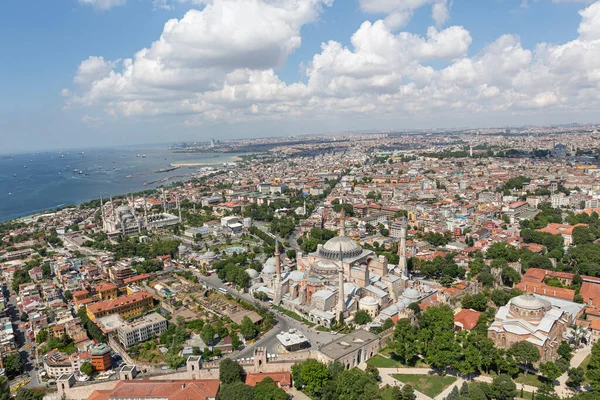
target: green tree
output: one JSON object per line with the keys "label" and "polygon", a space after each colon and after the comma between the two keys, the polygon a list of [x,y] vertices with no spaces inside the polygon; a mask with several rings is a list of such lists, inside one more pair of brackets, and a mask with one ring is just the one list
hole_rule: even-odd
{"label": "green tree", "polygon": [[585,379],[585,371],[582,367],[579,367],[575,368],[570,368],[568,371],[568,378],[566,382],[566,385],[572,388],[577,388],[581,386]]}
{"label": "green tree", "polygon": [[343,400],[381,400],[381,395],[377,381],[371,376],[356,368],[343,371],[338,377],[336,384],[337,388],[337,398]]}
{"label": "green tree", "polygon": [[416,398],[413,387],[409,384],[405,384],[402,388],[401,393],[401,399],[404,400],[415,400]]}
{"label": "green tree", "polygon": [[560,345],[557,351],[560,357],[565,359],[569,361],[572,357],[572,351],[569,344],[567,342],[563,340]]}
{"label": "green tree", "polygon": [[201,333],[200,331],[200,336],[204,343],[208,345],[214,341],[215,333],[214,329],[212,325],[208,323],[206,323],[202,328]]}
{"label": "green tree", "polygon": [[597,391],[600,391],[600,341],[597,341],[592,348],[591,354],[590,361],[587,366],[586,371],[586,376],[588,379],[592,388]]}
{"label": "green tree", "polygon": [[84,374],[89,376],[90,375],[93,373],[93,365],[89,362],[84,362],[80,367],[80,371]]}
{"label": "green tree", "polygon": [[417,351],[417,345],[416,341],[417,337],[417,331],[416,327],[412,325],[410,320],[406,318],[398,320],[394,332],[392,346],[397,357],[402,364],[410,364],[413,359],[414,361]]}
{"label": "green tree", "polygon": [[297,389],[304,389],[309,396],[313,396],[321,391],[329,379],[329,372],[325,364],[313,359],[307,359],[309,360],[294,364],[291,369],[294,385]]}
{"label": "green tree", "polygon": [[185,358],[172,353],[168,353],[165,360],[171,369],[172,369],[176,370],[181,364],[185,363]]}
{"label": "green tree", "polygon": [[463,308],[476,310],[477,311],[486,311],[488,299],[483,293],[479,293],[474,295],[466,294],[462,299],[461,303]]}
{"label": "green tree", "polygon": [[552,382],[556,379],[562,375],[562,373],[558,366],[553,362],[551,361],[547,361],[549,362],[541,363],[540,366],[540,370],[545,378],[551,383]]}
{"label": "green tree", "polygon": [[285,390],[277,386],[273,379],[270,377],[265,377],[261,382],[257,383],[254,389],[254,400],[288,400],[288,395]]}
{"label": "green tree", "polygon": [[371,317],[367,311],[361,310],[356,312],[354,320],[356,324],[361,325],[367,324],[368,323],[372,321]]}
{"label": "green tree", "polygon": [[494,378],[491,385],[491,390],[494,399],[499,400],[513,400],[517,394],[516,385],[509,376],[505,374],[501,374]]}
{"label": "green tree", "polygon": [[[513,344],[508,351],[508,354],[516,360],[517,362],[526,366],[529,366],[533,363],[539,361],[540,357],[539,351],[537,347],[531,343],[526,341],[520,341]],[[527,369],[525,369],[525,374],[527,374]]]}
{"label": "green tree", "polygon": [[221,385],[218,398],[221,400],[254,400],[254,389],[240,381],[234,383]]}
{"label": "green tree", "polygon": [[241,382],[242,380],[243,368],[235,361],[227,358],[223,358],[220,363],[219,376],[219,380],[224,384],[231,384],[237,382]]}
{"label": "green tree", "polygon": [[255,338],[258,334],[258,330],[255,325],[252,321],[248,316],[246,316],[242,319],[240,327],[240,332],[244,337],[246,340],[250,340]]}
{"label": "green tree", "polygon": [[371,364],[367,364],[367,366],[365,370],[366,373],[376,379],[379,375],[379,371],[378,368]]}
{"label": "green tree", "polygon": [[48,333],[47,329],[43,328],[41,328],[36,337],[36,341],[39,345],[40,344],[46,341],[48,337]]}
{"label": "green tree", "polygon": [[4,360],[4,365],[6,372],[7,376],[12,377],[19,375],[22,371],[23,367],[23,363],[21,357],[19,353],[15,352],[16,353],[10,353]]}
{"label": "green tree", "polygon": [[25,322],[28,321],[28,314],[26,312],[22,312],[20,316],[20,320]]}

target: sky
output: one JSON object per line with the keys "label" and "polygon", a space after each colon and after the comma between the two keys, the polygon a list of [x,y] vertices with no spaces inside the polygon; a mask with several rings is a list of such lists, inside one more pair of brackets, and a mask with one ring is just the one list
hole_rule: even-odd
{"label": "sky", "polygon": [[343,132],[468,127],[480,127],[600,122],[600,1],[574,0],[63,0],[57,1],[5,0],[0,8],[0,153],[103,146]]}

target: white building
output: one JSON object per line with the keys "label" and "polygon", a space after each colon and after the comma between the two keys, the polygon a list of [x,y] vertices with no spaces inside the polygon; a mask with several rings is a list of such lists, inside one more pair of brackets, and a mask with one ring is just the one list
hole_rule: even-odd
{"label": "white building", "polygon": [[167,330],[167,320],[158,313],[152,313],[137,319],[130,322],[126,322],[118,328],[118,337],[122,345],[128,348],[138,343],[146,341],[162,333]]}

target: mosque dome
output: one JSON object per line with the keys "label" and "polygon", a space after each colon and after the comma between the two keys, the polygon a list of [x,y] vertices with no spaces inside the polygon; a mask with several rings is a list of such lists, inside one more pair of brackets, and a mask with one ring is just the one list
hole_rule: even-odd
{"label": "mosque dome", "polygon": [[326,242],[319,250],[319,254],[324,257],[331,259],[340,259],[341,255],[344,258],[352,258],[357,257],[361,255],[363,251],[362,247],[349,237],[343,236],[339,236],[331,239]]}
{"label": "mosque dome", "polygon": [[339,270],[339,266],[338,263],[334,262],[335,261],[325,259],[318,262],[312,265],[311,268],[314,272],[321,274],[330,274],[335,273]]}
{"label": "mosque dome", "polygon": [[275,257],[270,257],[272,258],[267,259],[263,266],[262,273],[265,274],[275,274],[276,272],[276,262]]}
{"label": "mosque dome", "polygon": [[249,279],[254,279],[258,278],[259,275],[257,271],[251,268],[245,270],[248,275],[251,278]]}
{"label": "mosque dome", "polygon": [[544,309],[546,305],[543,301],[531,294],[521,295],[516,297],[511,300],[511,304],[516,307],[522,309],[531,310],[535,310]]}
{"label": "mosque dome", "polygon": [[368,296],[361,298],[359,301],[360,304],[364,306],[377,306],[378,304],[377,300],[373,297],[371,296]]}
{"label": "mosque dome", "polygon": [[416,289],[412,288],[408,288],[402,293],[402,297],[406,298],[405,299],[417,301],[419,299],[420,295],[418,291]]}
{"label": "mosque dome", "polygon": [[216,257],[216,253],[215,253],[212,251],[208,251],[203,254],[202,258],[208,259],[212,259]]}

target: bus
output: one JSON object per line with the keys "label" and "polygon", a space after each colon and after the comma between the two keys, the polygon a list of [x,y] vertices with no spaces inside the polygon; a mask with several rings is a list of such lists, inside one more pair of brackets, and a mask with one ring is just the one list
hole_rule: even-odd
{"label": "bus", "polygon": [[228,291],[224,288],[218,288],[217,290],[221,293],[226,294],[227,292]]}

